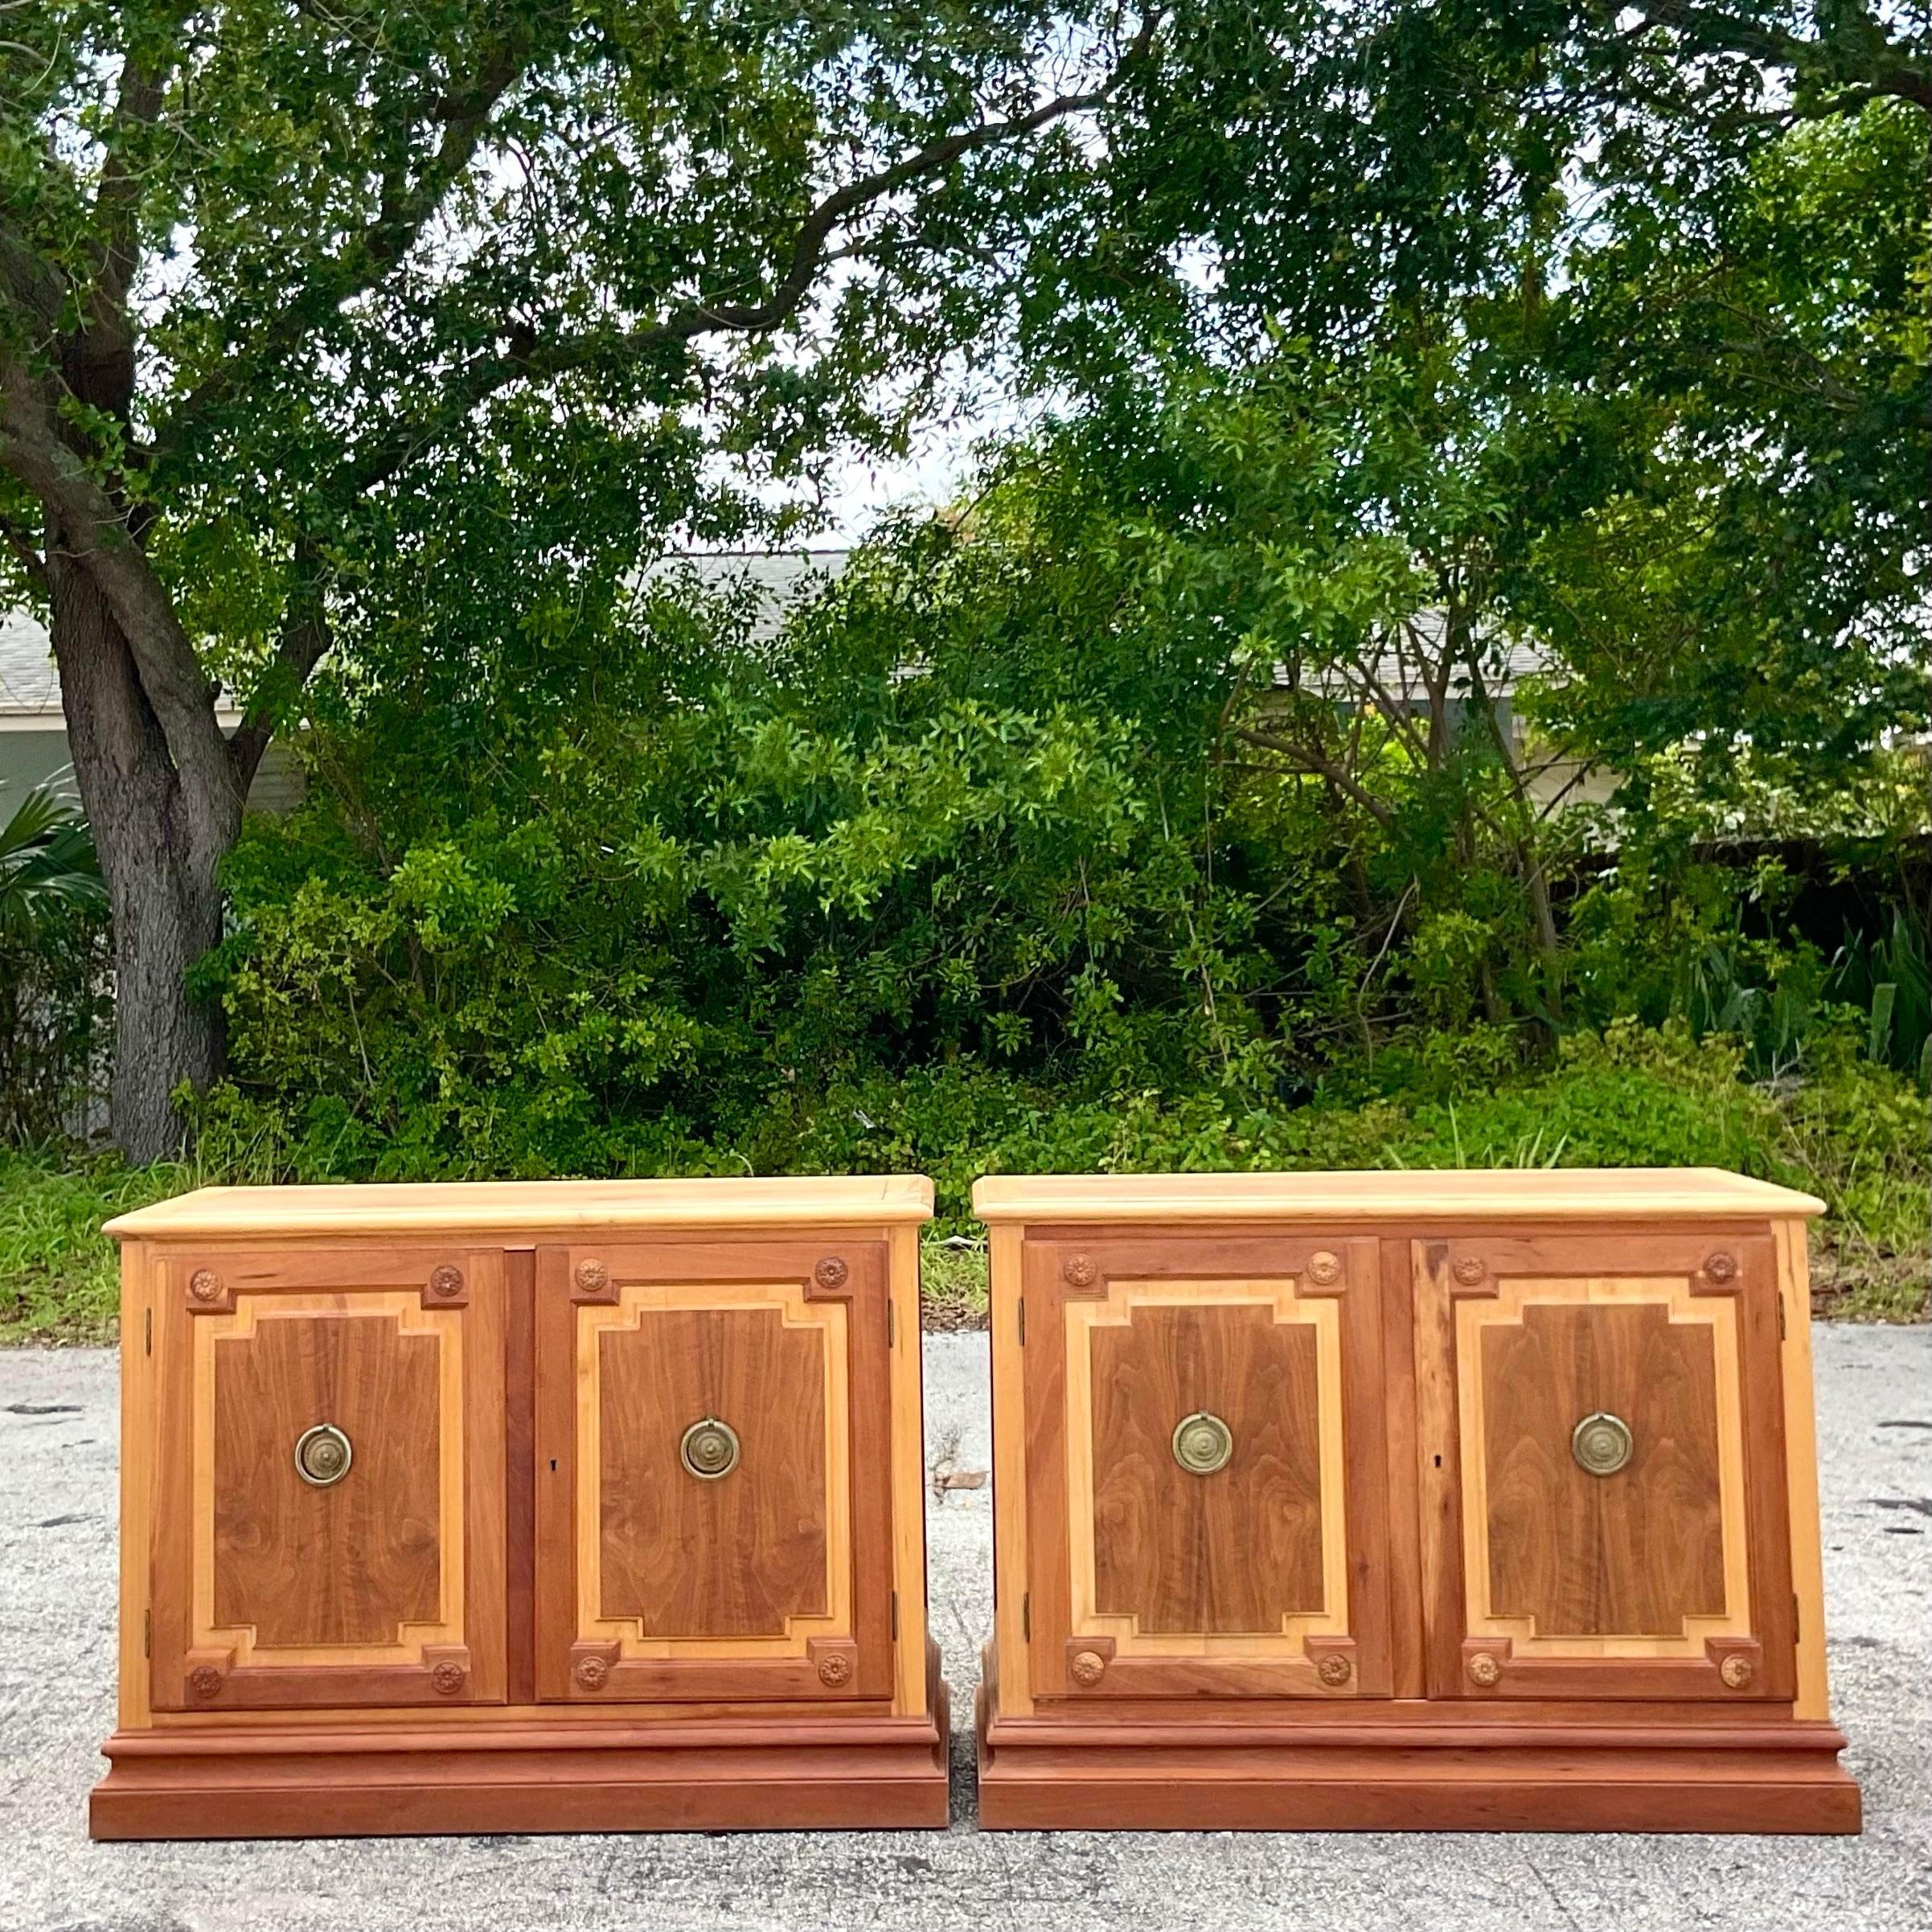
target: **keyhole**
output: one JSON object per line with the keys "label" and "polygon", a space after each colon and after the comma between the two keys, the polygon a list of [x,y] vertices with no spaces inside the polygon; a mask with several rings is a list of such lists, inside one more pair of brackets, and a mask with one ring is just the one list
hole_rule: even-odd
{"label": "keyhole", "polygon": [[[555,1472],[559,1466],[556,1459],[552,1458],[549,1466],[552,1471]],[[1438,1460],[1439,1464],[1440,1458],[1438,1457]]]}
{"label": "keyhole", "polygon": [[[1438,1454],[1434,1457],[1434,1466],[1440,1468],[1442,1464],[1442,1456]],[[556,1466],[553,1462],[552,1469]]]}

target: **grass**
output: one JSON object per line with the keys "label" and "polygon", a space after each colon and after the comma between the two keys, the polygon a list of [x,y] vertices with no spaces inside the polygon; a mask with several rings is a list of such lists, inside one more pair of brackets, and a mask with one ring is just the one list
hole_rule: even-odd
{"label": "grass", "polygon": [[[1037,1145],[1001,1149],[1013,1170],[1253,1166],[1524,1167],[1555,1164],[1713,1164],[1738,1168],[1819,1195],[1829,1210],[1811,1229],[1814,1310],[1839,1319],[1924,1321],[1932,1274],[1932,1109],[1909,1080],[1860,1060],[1840,1059],[1804,1081],[1750,1086],[1721,1053],[1631,1035],[1528,1081],[1443,1104],[1303,1109],[1261,1126],[1279,1141],[1263,1146],[1216,1129],[1196,1136],[1179,1113],[1134,1126],[1134,1138],[1086,1145],[1073,1113],[1052,1115]],[[178,1163],[132,1170],[115,1157],[0,1150],[0,1344],[90,1345],[113,1339],[117,1298],[115,1255],[100,1226],[113,1215],[225,1175]],[[982,1327],[988,1306],[986,1243],[960,1215],[929,1237],[921,1254],[926,1326],[943,1330]],[[977,1152],[953,1146],[953,1163]]]}
{"label": "grass", "polygon": [[116,1156],[64,1157],[55,1151],[0,1151],[0,1344],[87,1345],[112,1339],[118,1308],[117,1265],[113,1242],[100,1229],[113,1216],[199,1183],[202,1177],[185,1164],[161,1163],[146,1168],[129,1168]]}
{"label": "grass", "polygon": [[954,1331],[985,1327],[990,1303],[987,1248],[983,1238],[958,1236],[929,1237],[922,1245],[921,1272],[923,1325],[929,1329]]}

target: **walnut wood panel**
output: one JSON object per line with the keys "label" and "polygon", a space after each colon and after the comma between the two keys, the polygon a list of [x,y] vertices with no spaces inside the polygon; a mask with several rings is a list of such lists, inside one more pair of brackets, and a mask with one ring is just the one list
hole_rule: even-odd
{"label": "walnut wood panel", "polygon": [[[1775,1290],[1770,1242],[1761,1236],[1624,1237],[1616,1242],[1557,1232],[1417,1244],[1417,1279],[1428,1312],[1418,1329],[1418,1374],[1438,1377],[1428,1450],[1424,1482],[1443,1512],[1444,1535],[1425,1537],[1434,1693],[1467,1696],[1790,1697],[1792,1655]],[[1618,1416],[1631,1429],[1630,1460],[1608,1476],[1587,1475],[1571,1453],[1572,1430],[1598,1411]]]}
{"label": "walnut wood panel", "polygon": [[[828,1356],[843,1353],[843,1322],[809,1321],[799,1306],[687,1308],[636,1304],[635,1326],[596,1327],[600,1525],[598,1622],[632,1622],[641,1636],[671,1638],[784,1638],[797,1625],[831,1618],[835,1584],[828,1573],[827,1441],[844,1430],[845,1417],[827,1401]],[[703,1417],[718,1417],[735,1430],[740,1449],[738,1466],[720,1480],[694,1479],[679,1460],[684,1429]]]}
{"label": "walnut wood panel", "polygon": [[[539,1249],[537,1688],[542,1699],[597,1703],[891,1697],[894,1688],[891,1593],[894,1549],[886,1243],[831,1229],[788,1241],[729,1239]],[[721,1480],[694,1478],[679,1460],[683,1430],[708,1416],[727,1423],[739,1437],[739,1463]]]}
{"label": "walnut wood panel", "polygon": [[[502,1589],[505,1457],[502,1380],[504,1290],[501,1253],[377,1245],[366,1250],[205,1251],[168,1255],[154,1268],[154,1304],[142,1319],[158,1350],[152,1514],[151,1704],[158,1709],[192,1710],[493,1702],[503,1697]],[[347,1475],[327,1487],[311,1486],[296,1471],[295,1446],[306,1430],[326,1423],[341,1431],[352,1450]]]}
{"label": "walnut wood panel", "polygon": [[[343,1298],[320,1306],[302,1297],[265,1311],[252,1296],[236,1317],[201,1323],[198,1335],[211,1355],[213,1413],[209,1564],[215,1631],[233,1635],[239,1662],[255,1650],[396,1650],[416,1631],[441,1643],[461,1639],[444,1622],[441,1369],[457,1316],[423,1311],[416,1298],[405,1294]],[[318,1420],[340,1428],[355,1447],[349,1476],[333,1488],[315,1488],[297,1475],[290,1446]],[[460,1500],[449,1554],[461,1557]]]}
{"label": "walnut wood panel", "polygon": [[[1673,1323],[1668,1304],[1649,1300],[1619,1306],[1528,1303],[1516,1325],[1483,1327],[1474,1371],[1483,1388],[1489,1605],[1495,1617],[1548,1636],[1683,1636],[1691,1623],[1724,1618],[1727,1600],[1718,1421],[1718,1367],[1711,1326]],[[1626,1421],[1635,1441],[1631,1463],[1610,1478],[1590,1475],[1570,1453],[1570,1433],[1581,1417],[1606,1410]]]}
{"label": "walnut wood panel", "polygon": [[[1387,1694],[1388,1649],[1384,1484],[1372,1454],[1352,1454],[1351,1440],[1371,1444],[1381,1328],[1374,1243],[1356,1240],[1270,1241],[1197,1230],[1179,1238],[1056,1232],[1055,1241],[1025,1242],[1028,1691],[1031,1696],[1346,1696]],[[1233,1449],[1226,1466],[1205,1476],[1181,1471],[1173,1456],[1175,1425],[1201,1409],[1229,1425]]]}
{"label": "walnut wood panel", "polygon": [[[1290,1617],[1319,1616],[1325,1606],[1318,1339],[1312,1323],[1278,1323],[1270,1305],[1138,1305],[1122,1325],[1090,1331],[1094,1609],[1103,1616],[1130,1618],[1144,1632],[1275,1635]],[[1183,1470],[1171,1451],[1177,1419],[1210,1409],[1231,1429],[1233,1448],[1226,1468],[1204,1478]]]}

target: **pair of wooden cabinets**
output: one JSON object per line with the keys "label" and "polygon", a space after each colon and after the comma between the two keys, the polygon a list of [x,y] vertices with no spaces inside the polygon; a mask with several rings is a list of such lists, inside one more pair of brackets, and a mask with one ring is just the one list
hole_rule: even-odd
{"label": "pair of wooden cabinets", "polygon": [[449,1831],[943,1823],[947,1814],[945,1700],[925,1612],[917,1239],[932,1209],[929,1183],[893,1179],[207,1190],[123,1219],[123,1540],[121,1716],[90,1817],[96,1837],[203,1837]]}
{"label": "pair of wooden cabinets", "polygon": [[1546,1173],[986,1179],[975,1211],[991,1225],[998,1602],[980,1703],[980,1814],[987,1825],[1856,1831],[1860,1802],[1827,1712],[1805,1267],[1806,1196],[1716,1172]]}
{"label": "pair of wooden cabinets", "polygon": [[[1826,1713],[1801,1196],[1721,1175],[1536,1175],[986,1180],[974,1198],[991,1231],[996,1616],[979,1708],[984,1824],[1856,1830],[1859,1802]],[[121,1714],[91,1819],[100,1837],[944,1823],[947,1816],[946,1693],[926,1631],[917,1244],[930,1183],[903,1179],[206,1190],[113,1223],[124,1262]]]}

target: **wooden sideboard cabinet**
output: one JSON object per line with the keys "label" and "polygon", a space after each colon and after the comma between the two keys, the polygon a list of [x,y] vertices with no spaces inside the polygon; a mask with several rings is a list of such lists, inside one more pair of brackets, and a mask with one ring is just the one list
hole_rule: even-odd
{"label": "wooden sideboard cabinet", "polygon": [[996,1606],[979,1704],[981,1822],[990,1826],[1857,1831],[1860,1803],[1827,1710],[1804,1226],[1821,1204],[1786,1190],[1712,1170],[985,1179],[974,1200],[991,1234]]}
{"label": "wooden sideboard cabinet", "polygon": [[96,1838],[192,1838],[450,1832],[943,1825],[947,1818],[946,1695],[926,1631],[917,1242],[933,1200],[928,1181],[912,1178],[204,1189],[111,1223],[123,1256],[122,1536],[119,1721],[90,1810]]}

